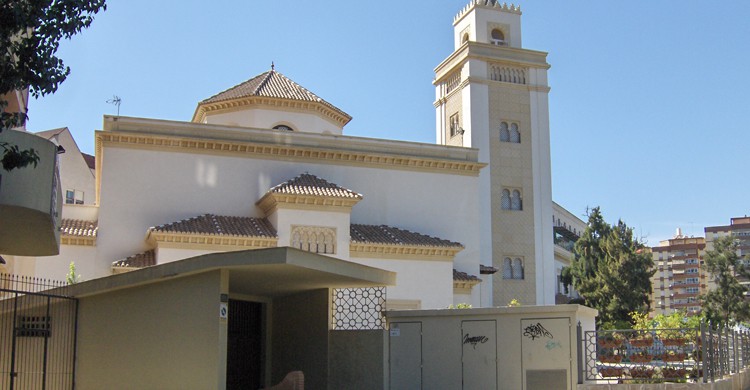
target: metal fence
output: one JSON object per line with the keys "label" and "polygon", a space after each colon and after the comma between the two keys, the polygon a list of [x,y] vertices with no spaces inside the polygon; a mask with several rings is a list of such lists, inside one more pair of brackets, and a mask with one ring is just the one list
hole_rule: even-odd
{"label": "metal fence", "polygon": [[78,304],[77,299],[67,296],[65,282],[12,275],[0,274],[0,389],[74,389],[77,316]]}
{"label": "metal fence", "polygon": [[332,298],[332,328],[336,330],[366,330],[385,329],[385,322],[384,314],[386,298],[386,287],[372,287],[370,288],[353,288],[333,289]]}
{"label": "metal fence", "polygon": [[579,323],[579,382],[590,381],[616,383],[711,382],[738,371],[750,365],[750,336],[749,332],[726,329],[717,329],[704,324],[699,328],[588,331],[582,332]]}

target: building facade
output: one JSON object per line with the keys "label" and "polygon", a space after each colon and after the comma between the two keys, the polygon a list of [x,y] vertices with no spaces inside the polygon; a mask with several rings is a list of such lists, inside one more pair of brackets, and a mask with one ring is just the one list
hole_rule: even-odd
{"label": "building facade", "polygon": [[652,290],[650,306],[652,311],[652,315],[661,314],[668,315],[676,311],[684,311],[689,315],[699,314],[701,307],[698,296],[708,290],[708,274],[703,268],[703,256],[706,246],[706,240],[702,237],[688,237],[682,236],[678,228],[678,232],[673,239],[661,241],[659,246],[651,248],[656,271],[652,277]]}
{"label": "building facade", "polygon": [[85,280],[210,253],[289,246],[398,273],[397,284],[387,289],[391,308],[440,308],[456,303],[469,303],[476,307],[503,305],[516,298],[523,304],[553,304],[561,289],[557,280],[561,267],[570,263],[572,253],[557,236],[573,241],[583,228],[582,221],[551,201],[547,68],[546,53],[521,47],[521,9],[493,1],[472,1],[453,19],[455,51],[435,69],[436,145],[345,136],[345,126],[352,117],[273,68],[199,102],[189,122],[105,115],[102,129],[96,132],[96,160],[80,152],[66,129],[40,134],[66,144],[63,165],[64,206],[62,212],[60,255],[46,258],[12,257],[6,271],[55,279],[63,279],[72,261]]}
{"label": "building facade", "polygon": [[454,18],[454,52],[435,68],[436,106],[436,140],[437,144],[479,148],[479,161],[488,165],[479,174],[480,240],[480,257],[483,265],[503,269],[505,260],[510,258],[516,271],[509,277],[499,271],[485,287],[496,303],[504,303],[517,298],[521,303],[554,304],[556,290],[552,226],[549,222],[552,214],[547,71],[546,53],[522,48],[521,13],[518,7],[493,1],[473,1]]}

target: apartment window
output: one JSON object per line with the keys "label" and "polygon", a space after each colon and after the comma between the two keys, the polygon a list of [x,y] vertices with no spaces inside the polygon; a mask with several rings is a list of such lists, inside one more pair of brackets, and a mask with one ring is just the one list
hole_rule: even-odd
{"label": "apartment window", "polygon": [[697,287],[689,287],[687,288],[686,289],[686,293],[693,294],[699,293],[699,288]]}
{"label": "apartment window", "polygon": [[456,113],[452,115],[451,115],[449,119],[450,132],[450,136],[453,137],[462,134],[462,132],[459,125],[459,115],[460,114]]}
{"label": "apartment window", "polygon": [[697,274],[698,272],[698,268],[688,268],[690,269],[686,269],[685,273],[688,274]]}
{"label": "apartment window", "polygon": [[513,258],[509,257],[505,257],[503,261],[503,279],[513,279],[520,280],[524,279],[524,268],[523,261],[520,257]]}
{"label": "apartment window", "polygon": [[[687,278],[685,284],[697,284],[699,283],[698,278]],[[682,284],[681,282],[680,284]]]}
{"label": "apartment window", "polygon": [[511,122],[511,123],[503,121],[500,125],[500,135],[499,137],[501,142],[520,143],[521,141],[519,126],[517,123]]}
{"label": "apartment window", "polygon": [[75,190],[66,190],[66,194],[65,203],[68,204],[84,204],[84,193],[83,191]]}

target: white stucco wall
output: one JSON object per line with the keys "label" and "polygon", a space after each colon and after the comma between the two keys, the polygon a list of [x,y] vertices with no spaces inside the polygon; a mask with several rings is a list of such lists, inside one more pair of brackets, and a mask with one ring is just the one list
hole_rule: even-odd
{"label": "white stucco wall", "polygon": [[[260,159],[224,155],[194,154],[112,147],[105,147],[103,153],[97,258],[94,273],[99,276],[108,275],[113,261],[150,249],[145,240],[146,231],[149,227],[173,222],[207,213],[222,215],[264,217],[254,204],[269,188],[306,172],[363,194],[365,198],[352,209],[351,222],[376,225],[384,224],[462,243],[466,248],[455,257],[456,268],[475,271],[471,274],[479,275],[479,232],[477,198],[478,180],[474,176],[418,171]],[[420,286],[436,294],[435,304],[422,307],[443,307],[452,302],[452,274],[442,270],[444,282],[438,285],[422,280],[418,281]],[[314,221],[313,214],[297,212],[299,224],[327,225],[325,218]],[[349,231],[341,227],[338,240],[348,239]],[[334,222],[335,227],[343,226],[344,215]],[[454,264],[447,263],[444,269],[451,270]],[[338,247],[348,251],[348,243]],[[279,243],[290,241],[288,237]]]}
{"label": "white stucco wall", "polygon": [[419,300],[422,308],[445,308],[454,303],[452,284],[453,280],[452,272],[453,266],[451,261],[423,260],[407,259],[409,260],[377,258],[366,258],[352,257],[350,261],[395,272],[397,273],[397,280],[396,285],[387,287],[387,300]]}
{"label": "white stucco wall", "polygon": [[84,192],[84,204],[95,204],[95,180],[93,172],[86,163],[78,147],[69,130],[65,130],[57,135],[57,140],[65,149],[65,153],[59,154],[58,156],[60,167],[60,177],[63,196],[62,202],[65,202],[65,198],[66,190],[75,190]]}
{"label": "white stucco wall", "polygon": [[283,208],[279,208],[269,216],[269,220],[276,229],[278,238],[278,246],[291,246],[291,231],[294,226],[309,226],[331,228],[335,230],[336,234],[335,253],[329,255],[344,260],[349,260],[349,255],[350,233],[349,227],[350,223],[350,216],[349,212],[343,211],[328,211],[306,210]]}
{"label": "white stucco wall", "polygon": [[272,128],[277,125],[284,125],[292,127],[294,131],[314,133],[321,133],[341,135],[343,127],[338,124],[313,113],[302,111],[277,110],[266,108],[249,108],[238,111],[212,114],[206,115],[206,123],[211,124],[219,124],[231,126],[235,126],[261,128]]}

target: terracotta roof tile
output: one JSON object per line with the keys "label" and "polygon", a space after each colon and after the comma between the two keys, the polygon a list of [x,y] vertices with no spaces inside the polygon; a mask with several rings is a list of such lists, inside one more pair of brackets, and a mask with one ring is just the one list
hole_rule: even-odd
{"label": "terracotta roof tile", "polygon": [[343,115],[350,118],[350,116],[341,110],[275,70],[271,70],[263,73],[204,100],[200,104],[220,102],[227,100],[253,96],[277,98],[313,102],[317,102],[337,111]]}
{"label": "terracotta roof tile", "polygon": [[153,227],[149,230],[160,232],[183,233],[213,235],[226,235],[250,237],[276,237],[276,230],[267,219],[263,218],[228,216],[221,216],[209,214],[199,216],[171,223]]}
{"label": "terracotta roof tile", "polygon": [[81,153],[82,156],[87,165],[90,169],[95,169],[96,167],[95,160],[95,156],[84,153]]}
{"label": "terracotta roof tile", "polygon": [[141,268],[155,265],[156,261],[155,250],[148,250],[148,251],[136,254],[120,260],[113,262],[112,266],[119,268]]}
{"label": "terracotta roof tile", "polygon": [[272,193],[302,195],[323,196],[330,197],[362,199],[364,197],[360,194],[317,177],[311,174],[306,173],[298,176],[288,181],[271,188],[268,192]]}
{"label": "terracotta roof tile", "polygon": [[480,263],[480,274],[493,274],[499,271],[499,269],[495,267],[482,265]]}
{"label": "terracotta roof tile", "polygon": [[62,219],[60,228],[61,234],[70,236],[85,237],[96,237],[98,230],[98,221],[90,221],[70,219]]}
{"label": "terracotta roof tile", "polygon": [[474,282],[481,282],[481,279],[473,275],[453,269],[453,281]]}
{"label": "terracotta roof tile", "polygon": [[351,224],[350,231],[351,241],[358,243],[371,243],[401,245],[425,246],[440,247],[458,247],[463,248],[462,244],[401,229],[384,225],[373,225]]}

